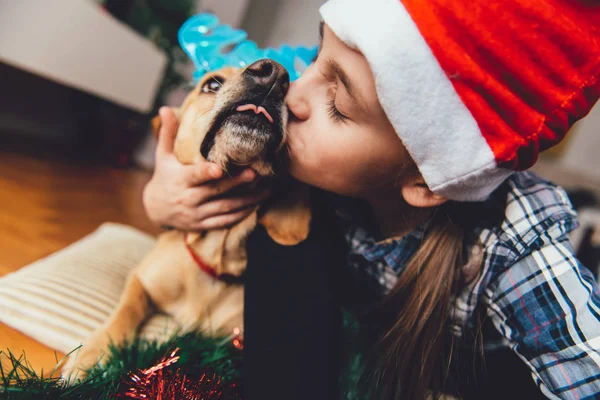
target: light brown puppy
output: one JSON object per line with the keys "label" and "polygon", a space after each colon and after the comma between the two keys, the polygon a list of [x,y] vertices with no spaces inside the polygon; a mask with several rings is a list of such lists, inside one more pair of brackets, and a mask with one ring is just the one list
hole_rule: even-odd
{"label": "light brown puppy", "polygon": [[[284,245],[295,245],[307,238],[311,216],[305,187],[289,182],[266,207],[256,210],[243,220],[230,228],[189,234],[177,231],[170,231],[161,235],[155,246],[145,258],[130,274],[118,306],[108,321],[87,339],[79,351],[70,356],[63,370],[63,377],[72,380],[83,377],[83,372],[97,363],[110,342],[117,343],[133,338],[142,322],[157,310],[168,313],[185,329],[200,329],[207,332],[229,334],[237,327],[243,330],[243,286],[234,280],[242,275],[247,263],[245,241],[258,222],[263,224],[273,240]],[[244,69],[227,68],[205,75],[195,89],[189,94],[180,108],[175,110],[179,124],[174,150],[180,162],[188,164],[207,159],[218,164],[226,171],[244,166],[253,168],[260,176],[274,176],[276,153],[284,145],[287,114],[284,99],[289,82],[287,72],[279,64],[266,60],[261,60]]]}

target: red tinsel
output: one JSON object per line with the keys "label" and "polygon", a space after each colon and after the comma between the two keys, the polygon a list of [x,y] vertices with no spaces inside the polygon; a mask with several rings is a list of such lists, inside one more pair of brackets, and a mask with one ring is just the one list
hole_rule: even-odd
{"label": "red tinsel", "polygon": [[134,399],[179,400],[193,400],[242,399],[241,388],[235,382],[227,384],[222,381],[210,368],[206,368],[200,376],[190,377],[179,369],[173,371],[169,366],[177,362],[180,357],[176,355],[179,349],[175,349],[172,353],[150,368],[129,373],[128,378],[124,383],[125,391],[117,396]]}

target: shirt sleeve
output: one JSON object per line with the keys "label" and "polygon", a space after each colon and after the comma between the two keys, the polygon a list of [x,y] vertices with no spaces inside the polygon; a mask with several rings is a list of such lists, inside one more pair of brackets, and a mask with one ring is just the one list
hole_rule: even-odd
{"label": "shirt sleeve", "polygon": [[578,262],[567,237],[556,240],[549,240],[500,274],[493,284],[488,287],[488,315],[502,335],[509,341],[511,347],[530,368],[534,379],[544,394],[552,399],[587,399],[596,398],[600,392],[600,289],[592,273]]}

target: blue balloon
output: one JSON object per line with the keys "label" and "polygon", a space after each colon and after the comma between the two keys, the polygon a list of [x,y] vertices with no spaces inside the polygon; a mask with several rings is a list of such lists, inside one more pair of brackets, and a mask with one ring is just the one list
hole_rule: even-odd
{"label": "blue balloon", "polygon": [[260,59],[269,58],[279,63],[288,70],[291,82],[297,79],[312,62],[317,53],[317,46],[311,47],[282,45],[277,49],[272,48],[262,49],[257,46],[255,42],[247,39],[247,33],[242,30],[232,28],[228,25],[220,24],[218,18],[212,14],[202,13],[188,19],[181,27],[178,32],[178,39],[181,47],[195,65],[194,80],[198,81],[205,73],[229,66],[243,68]]}

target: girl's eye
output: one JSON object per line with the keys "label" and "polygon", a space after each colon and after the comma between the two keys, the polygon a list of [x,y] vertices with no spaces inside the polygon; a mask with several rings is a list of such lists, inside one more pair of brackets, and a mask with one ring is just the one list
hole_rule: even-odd
{"label": "girl's eye", "polygon": [[224,81],[225,80],[219,77],[212,77],[207,81],[205,82],[201,88],[201,92],[204,93],[217,93],[218,91],[221,87]]}
{"label": "girl's eye", "polygon": [[330,117],[336,122],[344,122],[348,120],[349,118],[340,112],[337,108],[335,104],[335,98],[332,98],[328,103],[328,109]]}

